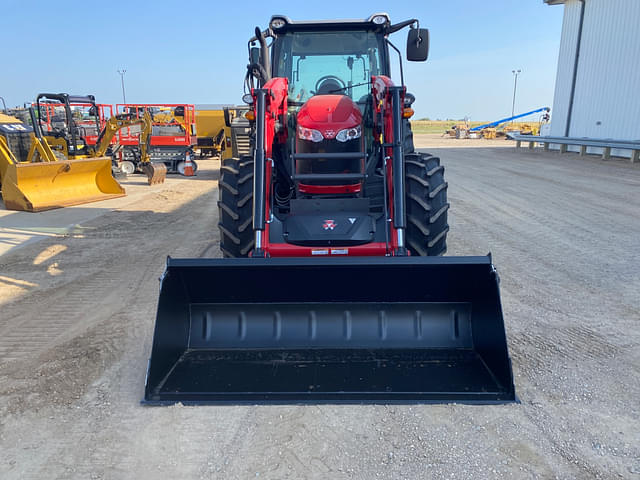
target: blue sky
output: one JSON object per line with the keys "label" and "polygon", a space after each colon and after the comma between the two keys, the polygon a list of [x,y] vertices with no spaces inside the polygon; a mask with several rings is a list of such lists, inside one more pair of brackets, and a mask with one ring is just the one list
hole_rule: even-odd
{"label": "blue sky", "polygon": [[[422,27],[430,28],[431,48],[427,63],[405,63],[405,80],[408,88],[416,97],[416,118],[460,118],[467,116],[476,120],[492,120],[510,114],[513,89],[512,69],[522,69],[518,84],[516,112],[552,105],[563,10],[561,6],[548,6],[541,0],[476,0],[397,2],[366,1],[268,2],[225,2],[182,0],[77,1],[3,0],[0,37],[3,41],[3,73],[0,77],[0,93],[11,107],[33,100],[38,92],[93,93],[101,103],[118,103],[123,99],[117,69],[126,68],[125,83],[128,102],[146,103],[240,103],[247,60],[247,41],[256,25],[265,28],[272,14],[284,14],[293,19],[364,18],[375,12],[388,12],[394,22],[418,17]],[[405,29],[390,38],[403,49],[407,34]]]}

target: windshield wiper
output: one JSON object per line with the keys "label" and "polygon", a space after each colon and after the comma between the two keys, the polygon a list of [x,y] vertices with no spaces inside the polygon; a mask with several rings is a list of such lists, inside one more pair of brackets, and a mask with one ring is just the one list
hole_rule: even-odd
{"label": "windshield wiper", "polygon": [[350,88],[367,85],[371,82],[365,82],[363,83],[355,84],[348,86],[342,87],[338,89],[330,90],[329,93],[333,93],[338,92],[349,89]]}

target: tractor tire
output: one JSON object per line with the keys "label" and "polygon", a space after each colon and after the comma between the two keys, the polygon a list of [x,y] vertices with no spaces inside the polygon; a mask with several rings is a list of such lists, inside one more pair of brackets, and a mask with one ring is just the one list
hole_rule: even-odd
{"label": "tractor tire", "polygon": [[405,156],[405,177],[407,221],[406,238],[407,247],[412,255],[423,256],[432,256],[443,255],[446,251],[446,238],[449,227],[447,221],[447,212],[449,208],[447,201],[447,184],[444,179],[444,167],[440,165],[440,158],[431,155],[415,153]]}
{"label": "tractor tire", "polygon": [[252,226],[253,214],[253,192],[254,162],[252,156],[243,156],[238,159],[234,158],[223,159],[220,170],[219,191],[219,198],[218,202],[219,214],[220,248],[225,258],[234,258],[247,257],[254,246],[254,234]]}

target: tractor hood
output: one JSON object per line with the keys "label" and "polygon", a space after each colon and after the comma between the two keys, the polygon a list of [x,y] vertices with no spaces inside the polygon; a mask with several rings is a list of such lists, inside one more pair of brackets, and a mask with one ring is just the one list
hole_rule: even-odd
{"label": "tractor hood", "polygon": [[343,95],[317,95],[310,98],[301,108],[298,113],[297,119],[298,126],[319,131],[325,139],[334,139],[338,133],[342,130],[359,126],[362,122],[362,116],[360,111],[356,104],[348,97]]}

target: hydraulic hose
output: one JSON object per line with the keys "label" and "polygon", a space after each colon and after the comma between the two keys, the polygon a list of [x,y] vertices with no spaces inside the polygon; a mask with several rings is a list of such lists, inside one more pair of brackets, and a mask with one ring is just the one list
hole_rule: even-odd
{"label": "hydraulic hose", "polygon": [[261,51],[260,60],[262,66],[264,70],[265,77],[264,81],[266,82],[271,79],[270,70],[271,72],[269,54],[267,45],[266,40],[259,27],[255,27],[255,33],[257,40],[260,44]]}

